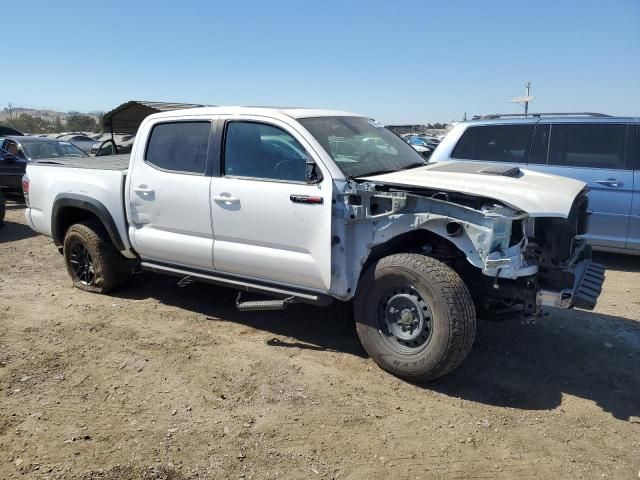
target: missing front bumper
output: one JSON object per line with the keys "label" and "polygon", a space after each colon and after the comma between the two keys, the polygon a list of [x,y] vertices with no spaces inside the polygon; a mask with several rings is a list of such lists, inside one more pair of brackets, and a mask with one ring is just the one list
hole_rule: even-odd
{"label": "missing front bumper", "polygon": [[583,309],[591,310],[595,307],[598,298],[602,290],[602,285],[605,278],[605,270],[603,266],[586,259],[576,263],[574,273],[575,278],[573,288],[560,291],[543,290],[537,291],[536,302],[538,306],[550,306],[558,308],[570,308],[575,307]]}

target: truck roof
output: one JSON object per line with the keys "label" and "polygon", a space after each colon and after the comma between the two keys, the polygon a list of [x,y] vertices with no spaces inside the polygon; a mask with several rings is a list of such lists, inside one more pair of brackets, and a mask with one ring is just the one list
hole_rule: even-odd
{"label": "truck roof", "polygon": [[208,114],[215,115],[228,114],[266,115],[271,116],[284,115],[296,119],[312,117],[331,117],[336,116],[359,117],[365,117],[360,114],[336,110],[308,108],[280,107],[236,106],[228,106],[224,107],[207,107],[183,109],[153,114],[154,118],[182,116],[188,116]]}

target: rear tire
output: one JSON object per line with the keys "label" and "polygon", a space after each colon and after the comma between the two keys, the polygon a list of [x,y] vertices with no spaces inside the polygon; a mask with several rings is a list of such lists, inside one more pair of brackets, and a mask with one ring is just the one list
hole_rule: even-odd
{"label": "rear tire", "polygon": [[74,287],[88,292],[105,294],[113,290],[122,284],[126,277],[126,261],[113,245],[108,235],[101,224],[97,221],[87,221],[72,225],[66,232],[63,249],[65,261],[68,273],[72,279]]}
{"label": "rear tire", "polygon": [[419,382],[433,380],[450,372],[460,365],[472,348],[476,327],[476,318],[473,300],[468,289],[458,274],[449,267],[436,259],[417,254],[396,254],[384,258],[369,267],[362,276],[355,299],[355,318],[358,335],[366,351],[381,368],[397,376],[410,381]]}

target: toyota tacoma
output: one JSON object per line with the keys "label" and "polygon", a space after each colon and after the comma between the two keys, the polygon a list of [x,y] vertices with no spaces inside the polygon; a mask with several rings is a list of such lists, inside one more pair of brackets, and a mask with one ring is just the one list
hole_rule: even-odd
{"label": "toyota tacoma", "polygon": [[603,268],[591,262],[591,250],[580,237],[586,230],[587,199],[583,182],[522,169],[464,162],[428,164],[413,148],[377,121],[355,114],[329,110],[238,107],[215,107],[152,114],[142,122],[130,155],[40,160],[28,165],[23,181],[27,222],[34,230],[51,237],[62,254],[75,288],[105,294],[120,286],[131,273],[144,270],[177,276],[181,286],[197,280],[239,289],[237,305],[240,310],[282,309],[297,301],[323,306],[335,300],[352,304],[358,335],[366,351],[383,369],[411,381],[428,381],[450,372],[462,362],[473,346],[477,313],[489,317],[516,310],[535,317],[543,306],[593,309],[605,278]]}

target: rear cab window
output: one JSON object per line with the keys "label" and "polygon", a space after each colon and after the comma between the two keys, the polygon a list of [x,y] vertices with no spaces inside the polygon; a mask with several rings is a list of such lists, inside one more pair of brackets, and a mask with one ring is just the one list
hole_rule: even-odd
{"label": "rear cab window", "polygon": [[159,169],[177,173],[202,175],[206,173],[207,160],[211,130],[211,121],[184,121],[182,122],[175,122],[159,123],[154,125],[150,134],[145,154],[145,162]]}
{"label": "rear cab window", "polygon": [[495,125],[482,125],[470,126],[464,133],[458,142],[452,153],[452,158],[460,159],[479,160],[498,162],[526,163],[531,145],[535,124],[513,125],[497,124]]}

